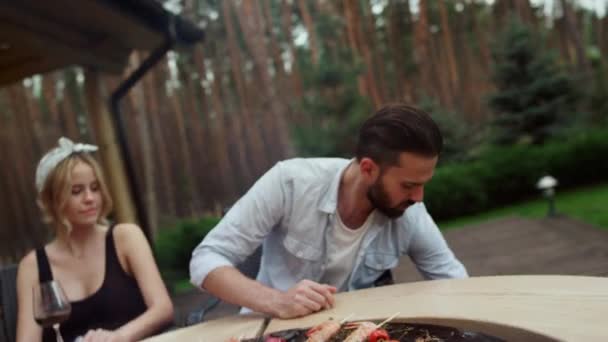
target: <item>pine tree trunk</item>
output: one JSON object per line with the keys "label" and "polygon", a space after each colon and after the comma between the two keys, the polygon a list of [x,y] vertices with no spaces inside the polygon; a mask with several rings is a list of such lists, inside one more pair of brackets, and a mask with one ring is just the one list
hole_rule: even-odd
{"label": "pine tree trunk", "polygon": [[373,61],[369,45],[361,30],[361,18],[359,4],[357,0],[344,0],[344,7],[347,30],[350,45],[352,50],[362,58],[365,64],[366,69],[363,75],[359,76],[358,83],[360,94],[369,98],[377,109],[382,103],[382,99],[379,93],[373,72]]}
{"label": "pine tree trunk", "polygon": [[585,54],[585,51],[582,39],[576,23],[576,16],[570,4],[565,0],[560,0],[561,7],[564,13],[564,20],[568,35],[574,46],[576,54],[576,59],[577,67],[580,73],[586,78],[589,76],[589,64]]}
{"label": "pine tree trunk", "polygon": [[471,19],[473,24],[473,28],[476,40],[477,40],[480,52],[480,60],[484,70],[489,71],[490,66],[492,62],[491,52],[490,51],[488,35],[493,36],[497,34],[495,28],[490,27],[486,27],[482,28],[480,22],[477,17],[477,14],[474,10],[473,6],[467,5],[465,8],[465,16],[469,16]]}
{"label": "pine tree trunk", "polygon": [[290,93],[283,61],[281,55],[282,52],[278,45],[279,39],[273,27],[272,14],[270,4],[271,0],[263,0],[262,4],[264,13],[262,21],[266,23],[265,28],[265,34],[268,39],[269,48],[271,56],[272,64],[274,71],[275,86],[278,98],[282,99],[286,99],[292,96]]}
{"label": "pine tree trunk", "polygon": [[[217,161],[217,168],[219,173],[217,189],[222,191],[216,192],[221,195],[222,203],[231,203],[232,200],[239,195],[239,190],[236,182],[232,180],[238,177],[238,171],[231,163],[229,157],[229,137],[231,136],[227,131],[227,122],[222,99],[223,98],[221,81],[224,76],[221,66],[221,60],[222,56],[215,56],[212,70],[214,77],[211,93],[211,105],[213,112],[209,122],[211,129],[214,150],[213,159]],[[234,136],[233,139],[238,138],[238,136]]]}
{"label": "pine tree trunk", "polygon": [[193,96],[196,97],[196,92],[200,93],[201,102],[199,103],[202,111],[199,115],[200,126],[196,129],[200,131],[201,140],[196,144],[201,144],[199,147],[202,155],[200,167],[201,167],[200,173],[204,175],[204,179],[202,192],[205,196],[205,208],[208,210],[221,213],[222,194],[225,190],[219,181],[229,173],[222,172],[231,172],[229,168],[222,170],[218,167],[218,157],[215,153],[216,145],[220,144],[220,141],[216,141],[211,122],[217,120],[217,114],[213,112],[213,103],[212,97],[217,94],[212,94],[213,90],[213,85],[202,85],[206,84],[208,72],[212,73],[214,78],[221,76],[207,68],[205,50],[201,44],[194,47],[194,59],[196,66],[196,71],[200,78],[199,82],[200,86],[193,86]]}
{"label": "pine tree trunk", "polygon": [[22,105],[26,110],[24,114],[19,116],[17,120],[21,120],[24,116],[29,118],[29,125],[27,121],[22,123],[32,127],[31,128],[35,142],[33,145],[36,149],[36,151],[40,151],[40,145],[49,146],[53,143],[50,138],[48,140],[45,131],[44,127],[48,124],[43,118],[38,101],[35,99],[31,89],[27,89],[22,86],[14,86],[13,90],[18,94],[19,101],[22,101]]}
{"label": "pine tree trunk", "polygon": [[292,91],[291,92],[295,98],[300,98],[303,94],[302,82],[297,58],[294,40],[292,37],[292,27],[293,25],[291,15],[292,13],[290,4],[288,0],[281,0],[281,27],[284,34],[287,37],[285,42],[292,62],[291,69],[291,76],[290,78]]}
{"label": "pine tree trunk", "polygon": [[375,24],[375,20],[370,1],[364,1],[363,14],[363,19],[361,23],[363,41],[366,43],[362,44],[367,47],[368,78],[370,79],[370,83],[374,86],[376,95],[376,109],[382,106],[386,100],[387,94],[387,87],[385,78],[386,74],[385,64],[378,61],[383,57],[380,48],[380,42],[377,36],[377,29]]}
{"label": "pine tree trunk", "polygon": [[419,71],[420,79],[420,88],[426,90],[427,94],[432,88],[432,82],[430,69],[428,63],[431,57],[429,49],[430,43],[427,10],[427,0],[419,0],[419,16],[414,29],[414,44],[415,46],[414,51],[415,61]]}
{"label": "pine tree trunk", "polygon": [[605,15],[601,20],[601,24],[600,25],[602,34],[602,38],[600,41],[602,42],[601,47],[602,45],[602,52],[603,50],[602,56],[608,56],[608,16]]}
{"label": "pine tree trunk", "polygon": [[[404,32],[409,31],[405,23],[411,24],[411,15],[409,7],[409,1],[402,2],[397,0],[391,0],[389,4],[389,17],[388,32],[389,48],[395,67],[395,73],[394,77],[396,90],[398,95],[397,98],[403,101],[410,103],[414,102],[414,97],[412,89],[412,75],[408,75],[405,70],[407,61],[406,56],[412,51],[406,47],[404,43]],[[403,17],[400,13],[404,13]]]}
{"label": "pine tree trunk", "polygon": [[575,62],[575,57],[571,54],[574,49],[570,47],[571,44],[568,38],[567,30],[565,21],[564,17],[554,20],[554,33],[558,42],[561,55],[564,59],[567,65],[573,65]]}
{"label": "pine tree trunk", "polygon": [[[42,155],[42,150],[46,151],[52,146],[46,145],[40,149],[39,143],[41,139],[35,133],[37,118],[29,115],[34,114],[31,110],[33,106],[28,103],[27,91],[20,82],[8,87],[9,102],[14,111],[11,130],[11,151],[19,151],[18,158],[13,157],[11,163],[15,168],[15,178],[9,181],[15,184],[15,189],[12,193],[14,202],[18,203],[16,212],[19,219],[17,234],[18,238],[14,243],[14,251],[20,255],[28,248],[33,247],[35,243],[40,242],[40,234],[36,233],[35,225],[28,221],[33,217],[38,217],[33,196],[35,189],[32,176],[26,178],[22,175],[32,175],[32,165],[36,165]],[[24,146],[23,141],[31,142]]]}
{"label": "pine tree trunk", "polygon": [[199,205],[196,212],[200,212],[206,205],[205,198],[201,196],[204,192],[209,181],[206,170],[208,156],[203,151],[205,135],[201,118],[201,114],[199,110],[200,100],[207,97],[201,87],[198,79],[193,79],[189,76],[196,73],[189,64],[188,69],[182,70],[180,69],[180,73],[187,116],[189,133],[189,140],[190,154],[194,156],[200,156],[197,158],[193,158],[194,175],[198,178],[197,186],[194,190],[193,196],[195,196]]}
{"label": "pine tree trunk", "polygon": [[[277,148],[274,154],[275,160],[294,155],[290,137],[289,127],[285,116],[287,109],[282,100],[278,98],[274,83],[268,71],[268,55],[265,42],[264,29],[264,24],[260,9],[256,2],[246,1],[241,4],[241,6],[235,9],[240,20],[241,27],[243,31],[245,42],[252,56],[254,63],[254,70],[262,83],[260,84],[262,93],[265,97],[264,106],[260,109],[264,113],[270,113],[272,117],[262,121],[272,125],[278,143]],[[263,170],[257,169],[258,174]]]}
{"label": "pine tree trunk", "polygon": [[604,29],[602,25],[602,19],[598,16],[600,15],[595,14],[592,21],[592,25],[595,29],[596,36],[594,37],[596,41],[595,40],[595,44],[600,51],[601,56],[606,56],[604,53],[604,39],[608,39],[608,37],[605,37]]}
{"label": "pine tree trunk", "polygon": [[296,0],[304,23],[308,34],[308,39],[310,46],[313,65],[317,65],[319,61],[319,50],[317,40],[317,36],[316,31],[314,27],[313,21],[307,4],[308,0]]}
{"label": "pine tree trunk", "polygon": [[179,180],[182,186],[179,187],[183,197],[179,207],[188,209],[184,214],[191,216],[195,215],[199,206],[197,199],[194,195],[195,189],[199,188],[197,185],[198,180],[193,173],[192,161],[193,157],[189,151],[188,136],[187,128],[191,123],[186,121],[182,103],[177,88],[173,93],[169,95],[169,99],[172,106],[172,110],[175,116],[177,127],[177,143],[176,145],[179,150],[177,152],[180,158],[180,164],[176,166],[181,170],[177,173],[183,178]]}
{"label": "pine tree trunk", "polygon": [[[475,63],[480,63],[471,52],[470,44],[466,33],[462,33],[455,37],[455,44],[459,47],[458,49],[460,64],[460,78],[461,82],[456,92],[457,96],[461,98],[460,105],[460,109],[467,119],[471,121],[476,120],[476,112],[474,111],[476,107],[475,100],[478,94],[474,93],[475,85],[477,81],[475,71]],[[456,24],[458,32],[462,32],[467,25],[467,20],[466,16],[474,16],[475,12],[471,5],[466,5],[464,14],[458,17],[460,19]]]}
{"label": "pine tree trunk", "polygon": [[[232,128],[236,134],[235,136],[240,141],[236,142],[236,151],[240,165],[239,170],[242,175],[240,180],[247,184],[253,179],[256,170],[261,169],[261,165],[253,164],[248,161],[247,155],[253,155],[258,161],[266,155],[260,134],[261,129],[257,121],[252,115],[253,106],[251,105],[252,100],[249,96],[244,76],[243,63],[237,37],[236,28],[232,15],[231,1],[222,1],[222,10],[228,38],[228,45],[230,57],[232,77],[235,82],[238,98],[234,101],[238,103],[238,110],[234,111],[241,114],[242,120],[235,120],[233,115],[231,122]],[[242,126],[246,127],[244,132]]]}
{"label": "pine tree trunk", "polygon": [[441,26],[443,42],[443,46],[441,50],[445,51],[447,66],[449,85],[449,102],[451,107],[454,108],[454,101],[453,94],[459,83],[459,78],[453,44],[453,39],[449,22],[449,15],[444,1],[440,1],[438,2],[441,20]]}
{"label": "pine tree trunk", "polygon": [[514,2],[514,7],[523,22],[533,27],[537,26],[536,25],[536,21],[528,0],[513,0]]}
{"label": "pine tree trunk", "polygon": [[[152,242],[158,233],[158,209],[155,186],[157,177],[154,162],[154,149],[152,145],[152,136],[150,120],[152,116],[146,104],[150,95],[146,91],[150,90],[144,79],[130,91],[129,97],[133,110],[132,114],[134,121],[133,132],[137,132],[138,142],[139,161],[142,178],[140,192],[139,196],[143,196],[146,209],[148,228]],[[131,61],[134,67],[138,67],[146,56],[140,56],[140,52],[132,52]]]}
{"label": "pine tree trunk", "polygon": [[432,82],[432,88],[428,90],[429,94],[437,93],[434,97],[438,98],[441,105],[445,108],[452,108],[451,92],[449,70],[448,70],[447,56],[441,54],[441,37],[437,37],[437,35],[430,35],[429,46],[430,59],[427,63]]}
{"label": "pine tree trunk", "polygon": [[60,122],[59,117],[59,111],[57,102],[56,91],[57,91],[56,86],[56,76],[54,72],[49,72],[42,77],[42,95],[47,106],[50,116],[51,122],[55,124]]}
{"label": "pine tree trunk", "polygon": [[167,60],[164,57],[143,80],[144,84],[149,88],[149,95],[146,102],[151,118],[150,122],[152,137],[155,147],[156,165],[159,165],[157,172],[158,172],[160,187],[163,190],[159,197],[164,199],[158,203],[163,206],[167,215],[176,217],[178,213],[177,208],[176,182],[172,167],[173,163],[171,158],[175,155],[169,146],[174,146],[174,140],[170,139],[166,131],[172,128],[172,115],[167,115],[169,102],[166,93],[165,83],[167,78],[166,69]]}
{"label": "pine tree trunk", "polygon": [[[77,77],[77,68],[70,68],[64,70],[62,74],[65,83],[64,92],[64,102],[66,113],[66,127],[68,128],[68,132],[79,132],[73,136],[80,136],[83,140],[95,141],[94,134],[87,116],[82,114],[86,112],[83,95],[82,91],[78,84]],[[81,117],[86,120],[86,125],[81,125],[78,119]]]}
{"label": "pine tree trunk", "polygon": [[[63,92],[63,96],[58,102],[58,106],[59,108],[61,121],[62,121],[68,136],[72,137],[78,140],[82,140],[82,136],[80,130],[78,126],[78,117],[75,109],[74,100],[71,93],[67,91],[67,86]],[[64,72],[62,75],[65,83],[67,83],[66,79],[69,74]]]}

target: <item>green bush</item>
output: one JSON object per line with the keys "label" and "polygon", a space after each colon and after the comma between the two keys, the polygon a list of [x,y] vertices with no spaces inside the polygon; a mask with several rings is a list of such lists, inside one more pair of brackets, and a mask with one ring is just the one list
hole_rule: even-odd
{"label": "green bush", "polygon": [[462,164],[447,165],[438,168],[433,179],[426,187],[425,202],[434,219],[447,219],[479,212],[534,196],[539,196],[539,191],[534,187],[540,177],[549,174],[558,179],[560,188],[569,188],[607,180],[608,171],[608,131],[597,130],[575,134],[566,139],[548,142],[543,145],[517,145],[509,147],[492,147],[485,151],[478,160]]}
{"label": "green bush", "polygon": [[189,274],[189,263],[193,249],[197,246],[210,230],[218,223],[220,219],[216,217],[206,217],[199,220],[186,220],[178,222],[175,226],[162,229],[156,238],[154,248],[158,264],[162,277],[170,286],[177,281],[188,278]]}

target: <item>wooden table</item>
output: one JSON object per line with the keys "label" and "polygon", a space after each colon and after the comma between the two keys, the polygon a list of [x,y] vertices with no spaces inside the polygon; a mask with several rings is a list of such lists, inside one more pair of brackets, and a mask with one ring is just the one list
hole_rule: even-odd
{"label": "wooden table", "polygon": [[[608,341],[608,278],[569,276],[495,276],[453,280],[443,280],[408,283],[337,294],[335,307],[303,318],[287,320],[273,319],[265,331],[270,332],[299,327],[309,327],[330,318],[339,320],[352,314],[351,320],[384,319],[398,312],[397,320],[415,323],[435,323],[480,332],[515,341],[547,341],[554,340],[577,341]],[[154,342],[173,341],[225,341],[230,337],[253,337],[262,323],[261,316],[232,316],[227,318],[211,321],[158,336],[149,340]]]}
{"label": "wooden table", "polygon": [[263,316],[256,314],[238,315],[215,320],[211,320],[203,323],[180,329],[165,333],[145,340],[147,342],[181,341],[188,342],[198,342],[217,341],[226,342],[230,337],[245,338],[249,338],[254,337],[258,330],[261,326],[263,321]]}

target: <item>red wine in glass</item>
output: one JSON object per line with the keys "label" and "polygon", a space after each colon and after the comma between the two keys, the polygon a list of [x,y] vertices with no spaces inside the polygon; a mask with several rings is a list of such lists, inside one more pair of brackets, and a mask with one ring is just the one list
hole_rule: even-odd
{"label": "red wine in glass", "polygon": [[53,280],[35,285],[33,289],[33,309],[35,321],[44,328],[48,328],[52,327],[55,331],[57,342],[63,342],[60,332],[60,324],[69,318],[71,311],[71,305],[66,296],[58,281]]}
{"label": "red wine in glass", "polygon": [[56,324],[59,324],[65,321],[69,318],[70,313],[68,312],[66,313],[60,313],[52,314],[48,316],[35,317],[35,321],[41,326],[46,328],[51,327]]}

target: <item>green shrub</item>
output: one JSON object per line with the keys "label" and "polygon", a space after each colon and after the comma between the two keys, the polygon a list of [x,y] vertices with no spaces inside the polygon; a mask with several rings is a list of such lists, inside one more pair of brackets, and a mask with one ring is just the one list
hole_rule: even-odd
{"label": "green shrub", "polygon": [[607,180],[608,173],[608,130],[579,133],[558,141],[552,141],[542,145],[517,145],[509,147],[493,147],[488,149],[475,161],[462,164],[447,165],[438,168],[433,179],[426,188],[425,202],[434,219],[446,219],[479,212],[534,196],[538,196],[539,192],[535,187],[537,180],[548,173],[558,179],[560,188],[569,188]]}
{"label": "green shrub", "polygon": [[220,219],[216,217],[206,217],[199,220],[186,220],[178,222],[175,226],[162,229],[159,233],[155,241],[154,248],[159,268],[163,279],[170,285],[180,280],[189,278],[189,263],[193,249],[197,246],[211,229],[218,223]]}

